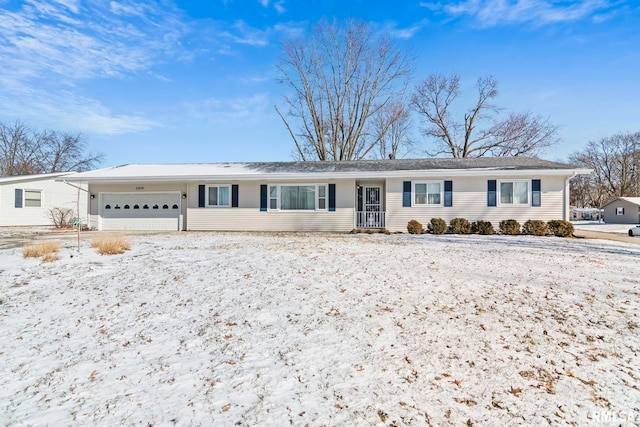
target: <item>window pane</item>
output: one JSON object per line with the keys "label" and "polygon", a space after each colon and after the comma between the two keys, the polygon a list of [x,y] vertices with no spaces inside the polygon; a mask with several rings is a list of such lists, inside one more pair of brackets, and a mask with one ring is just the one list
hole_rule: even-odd
{"label": "window pane", "polygon": [[440,189],[441,188],[440,183],[429,183],[428,186],[428,204],[441,204],[441,200]]}
{"label": "window pane", "polygon": [[315,209],[315,186],[281,186],[281,204],[280,208],[283,210],[311,210]]}
{"label": "window pane", "polygon": [[326,199],[324,198],[320,198],[318,201],[318,209],[322,210],[326,209]]}
{"label": "window pane", "polygon": [[500,203],[503,204],[512,204],[513,202],[513,183],[511,182],[504,182],[500,183]]}
{"label": "window pane", "polygon": [[39,191],[33,191],[25,190],[24,195],[25,193],[25,207],[41,207],[41,192]]}
{"label": "window pane", "polygon": [[426,204],[427,184],[415,184],[415,199],[414,203],[418,205],[419,204]]}
{"label": "window pane", "polygon": [[322,185],[320,186],[318,186],[318,195],[321,199],[322,198],[326,197],[326,186]]}
{"label": "window pane", "polygon": [[269,189],[269,209],[273,210],[277,209],[277,186],[270,186]]}
{"label": "window pane", "polygon": [[219,187],[218,190],[218,205],[221,206],[228,206],[229,204],[229,187]]}
{"label": "window pane", "polygon": [[523,204],[528,204],[528,182],[515,182],[514,185],[514,198],[516,203]]}
{"label": "window pane", "polygon": [[209,187],[209,197],[208,204],[212,206],[217,206],[218,204],[218,188],[216,187]]}

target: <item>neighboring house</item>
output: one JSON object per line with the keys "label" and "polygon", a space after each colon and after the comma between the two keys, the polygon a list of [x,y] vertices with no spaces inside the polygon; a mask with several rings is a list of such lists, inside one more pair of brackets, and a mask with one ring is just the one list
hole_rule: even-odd
{"label": "neighboring house", "polygon": [[569,180],[574,176],[591,172],[568,165],[531,158],[504,158],[384,160],[329,162],[284,162],[144,165],[126,165],[81,173],[67,179],[71,182],[87,184],[91,195],[89,210],[90,225],[102,230],[192,230],[347,231],[362,228],[383,228],[393,231],[405,231],[408,221],[415,219],[425,224],[434,216],[448,220],[458,217],[490,221],[497,227],[499,221],[512,218],[522,222],[531,219],[569,219]]}
{"label": "neighboring house", "polygon": [[640,224],[640,197],[619,197],[609,202],[603,206],[605,223],[617,224],[615,223],[626,224]]}
{"label": "neighboring house", "polygon": [[78,197],[80,202],[79,211],[82,217],[86,219],[87,205],[87,191],[82,191],[78,194],[78,189],[61,181],[75,174],[72,172],[47,174],[4,177],[0,178],[0,226],[43,226],[52,225],[50,209],[55,208],[63,208],[72,209],[75,217],[78,210]]}
{"label": "neighboring house", "polygon": [[572,221],[599,221],[603,210],[596,208],[572,208]]}

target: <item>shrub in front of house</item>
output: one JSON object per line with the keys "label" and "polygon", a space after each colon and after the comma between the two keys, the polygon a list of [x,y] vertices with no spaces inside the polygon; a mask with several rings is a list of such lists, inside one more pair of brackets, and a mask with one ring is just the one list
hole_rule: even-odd
{"label": "shrub in front of house", "polygon": [[490,235],[494,234],[494,229],[492,223],[489,221],[477,220],[479,221],[474,221],[471,225],[471,233],[477,233],[481,235]]}
{"label": "shrub in front of house", "polygon": [[501,234],[510,235],[517,235],[520,231],[521,225],[517,220],[513,219],[508,219],[500,222],[499,227]]}
{"label": "shrub in front of house", "polygon": [[527,220],[522,227],[522,231],[524,234],[538,236],[543,236],[547,234],[549,228],[546,222],[539,220]]}
{"label": "shrub in front of house", "polygon": [[567,237],[571,236],[574,232],[574,228],[572,224],[568,221],[564,220],[552,220],[547,223],[549,228],[549,232],[555,236],[560,237]]}
{"label": "shrub in front of house", "polygon": [[447,229],[447,225],[445,221],[443,219],[439,218],[432,218],[429,223],[427,229],[429,233],[434,234],[443,234],[445,233]]}
{"label": "shrub in front of house", "polygon": [[467,219],[463,218],[455,218],[450,221],[448,231],[449,233],[458,234],[471,234],[471,225]]}
{"label": "shrub in front of house", "polygon": [[421,223],[416,220],[412,220],[408,222],[407,229],[410,234],[422,234],[423,227]]}

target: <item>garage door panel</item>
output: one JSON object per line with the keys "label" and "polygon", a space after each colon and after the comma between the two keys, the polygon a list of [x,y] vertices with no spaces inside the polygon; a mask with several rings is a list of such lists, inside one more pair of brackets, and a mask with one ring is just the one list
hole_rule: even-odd
{"label": "garage door panel", "polygon": [[181,197],[180,193],[174,192],[170,193],[102,193],[101,198],[102,229],[107,230],[179,230],[179,224]]}

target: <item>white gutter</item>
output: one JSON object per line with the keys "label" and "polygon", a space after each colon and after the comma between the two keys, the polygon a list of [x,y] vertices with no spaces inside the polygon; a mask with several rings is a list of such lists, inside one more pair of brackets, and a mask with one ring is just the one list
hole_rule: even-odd
{"label": "white gutter", "polygon": [[95,183],[150,182],[191,182],[214,181],[278,181],[301,180],[326,180],[349,179],[419,178],[442,177],[480,177],[493,176],[497,177],[512,176],[569,176],[568,180],[579,174],[590,174],[591,170],[583,169],[456,169],[433,169],[429,170],[364,171],[334,172],[267,173],[229,174],[185,175],[177,175],[169,176],[165,175],[147,176],[142,175],[116,176],[90,176],[78,177],[78,179],[68,178],[64,181]]}

